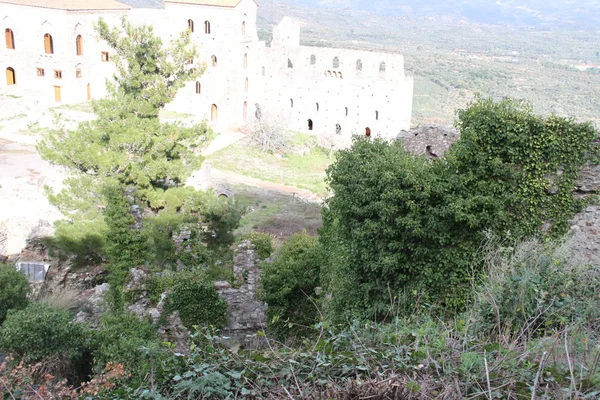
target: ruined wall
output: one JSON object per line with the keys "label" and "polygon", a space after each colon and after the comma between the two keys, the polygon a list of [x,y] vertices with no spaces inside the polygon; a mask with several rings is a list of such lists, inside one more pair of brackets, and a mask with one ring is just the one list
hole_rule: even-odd
{"label": "ruined wall", "polygon": [[225,334],[236,335],[241,335],[258,331],[266,328],[267,319],[266,315],[267,305],[257,299],[256,293],[260,280],[259,258],[252,243],[248,241],[244,241],[236,248],[234,259],[234,286],[227,282],[216,282],[215,285],[220,296],[227,301],[229,308],[229,313],[227,325],[224,331]]}

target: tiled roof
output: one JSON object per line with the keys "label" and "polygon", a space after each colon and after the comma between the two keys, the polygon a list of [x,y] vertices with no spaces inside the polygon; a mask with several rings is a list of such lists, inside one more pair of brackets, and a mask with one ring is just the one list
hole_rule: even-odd
{"label": "tiled roof", "polygon": [[0,0],[0,3],[13,4],[18,5],[52,9],[69,10],[127,10],[132,8],[115,0]]}
{"label": "tiled roof", "polygon": [[141,8],[160,9],[164,9],[164,1],[162,0],[119,0],[120,2],[128,5],[132,7],[133,8]]}
{"label": "tiled roof", "polygon": [[166,3],[188,4],[195,5],[215,6],[222,7],[236,7],[242,0],[165,0]]}

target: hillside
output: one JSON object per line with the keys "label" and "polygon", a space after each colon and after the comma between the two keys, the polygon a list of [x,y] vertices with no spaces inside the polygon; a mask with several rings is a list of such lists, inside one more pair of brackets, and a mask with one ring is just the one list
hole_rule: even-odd
{"label": "hillside", "polygon": [[523,2],[508,0],[503,1],[483,0],[468,1],[454,0],[447,1],[435,0],[393,0],[290,0],[290,3],[305,7],[315,7],[363,11],[380,15],[417,17],[438,16],[449,16],[466,19],[473,22],[491,24],[526,26],[539,26],[558,25],[593,28],[600,20],[600,8],[596,2],[591,0],[578,1],[575,7],[572,2],[564,1],[556,1],[550,2],[538,0]]}
{"label": "hillside", "polygon": [[[295,1],[259,0],[259,33],[262,39],[269,41],[271,28],[286,14],[303,22],[301,37],[302,44],[315,46],[338,47],[397,52],[405,55],[407,73],[415,78],[413,125],[430,122],[453,123],[455,110],[465,106],[478,93],[498,98],[508,96],[529,101],[538,113],[576,116],[581,119],[599,121],[600,100],[596,94],[600,84],[600,69],[577,70],[576,65],[600,65],[600,47],[596,42],[597,33],[592,30],[577,30],[557,24],[533,27],[500,26],[473,22],[463,14],[439,15],[424,16],[420,14],[408,16],[393,15],[396,5],[383,15],[378,14],[373,6],[366,12],[360,2],[342,1],[334,3],[344,8],[334,8],[331,3],[320,2],[320,7],[307,6],[312,1]],[[591,3],[588,8],[590,18],[595,18]],[[373,4],[384,4],[380,1]]]}

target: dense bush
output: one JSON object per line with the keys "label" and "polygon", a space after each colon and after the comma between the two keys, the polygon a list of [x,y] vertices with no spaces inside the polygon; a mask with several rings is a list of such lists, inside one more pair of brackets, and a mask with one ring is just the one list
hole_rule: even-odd
{"label": "dense bush", "polygon": [[486,334],[501,332],[506,337],[528,334],[535,331],[539,334],[560,329],[572,323],[583,322],[592,327],[600,328],[600,269],[596,266],[581,264],[571,249],[573,239],[561,243],[558,247],[531,241],[519,244],[514,247],[501,247],[493,240],[484,258],[485,262],[484,274],[475,292],[472,319],[478,321],[480,329]]}
{"label": "dense bush", "polygon": [[462,135],[443,158],[430,159],[407,154],[400,142],[389,143],[378,140],[357,139],[351,148],[338,153],[336,162],[327,170],[327,178],[333,194],[323,212],[324,225],[322,239],[328,259],[322,271],[323,286],[332,300],[326,304],[329,317],[343,319],[360,315],[367,318],[383,319],[399,309],[409,311],[419,302],[444,312],[463,310],[470,295],[472,275],[481,270],[481,264],[472,264],[487,229],[503,237],[508,231],[516,239],[533,236],[559,236],[565,233],[569,219],[583,205],[572,192],[580,168],[588,159],[596,133],[591,125],[553,116],[546,119],[533,115],[528,107],[506,100],[499,102],[479,99],[468,108],[459,112],[458,127]]}
{"label": "dense bush", "polygon": [[260,259],[264,259],[268,258],[274,250],[272,239],[271,235],[266,233],[256,232],[250,232],[242,236],[241,240],[247,240],[251,242],[254,246]]}
{"label": "dense bush", "polygon": [[61,355],[74,360],[80,358],[88,346],[87,339],[87,333],[82,325],[73,321],[71,315],[63,310],[57,310],[44,303],[32,303],[22,310],[10,310],[0,330],[0,349],[5,352],[9,352],[30,362],[38,361],[51,356]]}
{"label": "dense bush", "polygon": [[268,305],[268,322],[271,333],[280,337],[301,335],[307,331],[309,327],[320,320],[320,312],[317,307],[318,300],[317,289],[320,285],[319,273],[323,257],[322,251],[317,238],[304,233],[294,234],[282,246],[274,262],[263,264],[261,279],[262,288],[261,297]]}
{"label": "dense bush", "polygon": [[178,311],[182,321],[185,326],[191,329],[194,325],[205,326],[223,327],[227,319],[227,304],[217,293],[213,283],[207,279],[205,273],[198,271],[185,271],[178,274],[175,278],[172,289],[167,298],[167,312]]}
{"label": "dense bush", "polygon": [[26,307],[28,303],[27,296],[30,291],[30,288],[28,280],[22,272],[16,270],[14,265],[0,263],[0,324],[1,326],[6,317],[9,310],[14,309],[21,309]]}
{"label": "dense bush", "polygon": [[97,371],[102,371],[108,362],[123,364],[127,372],[139,378],[149,373],[148,357],[151,349],[158,348],[159,344],[157,337],[156,329],[150,322],[141,320],[134,313],[124,312],[102,314],[99,328],[94,337],[94,359]]}

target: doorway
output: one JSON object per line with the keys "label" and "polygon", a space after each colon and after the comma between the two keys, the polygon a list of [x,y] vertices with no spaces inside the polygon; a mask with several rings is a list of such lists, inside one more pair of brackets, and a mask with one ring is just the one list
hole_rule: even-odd
{"label": "doorway", "polygon": [[308,119],[308,130],[311,131],[313,130],[313,123],[312,119]]}

